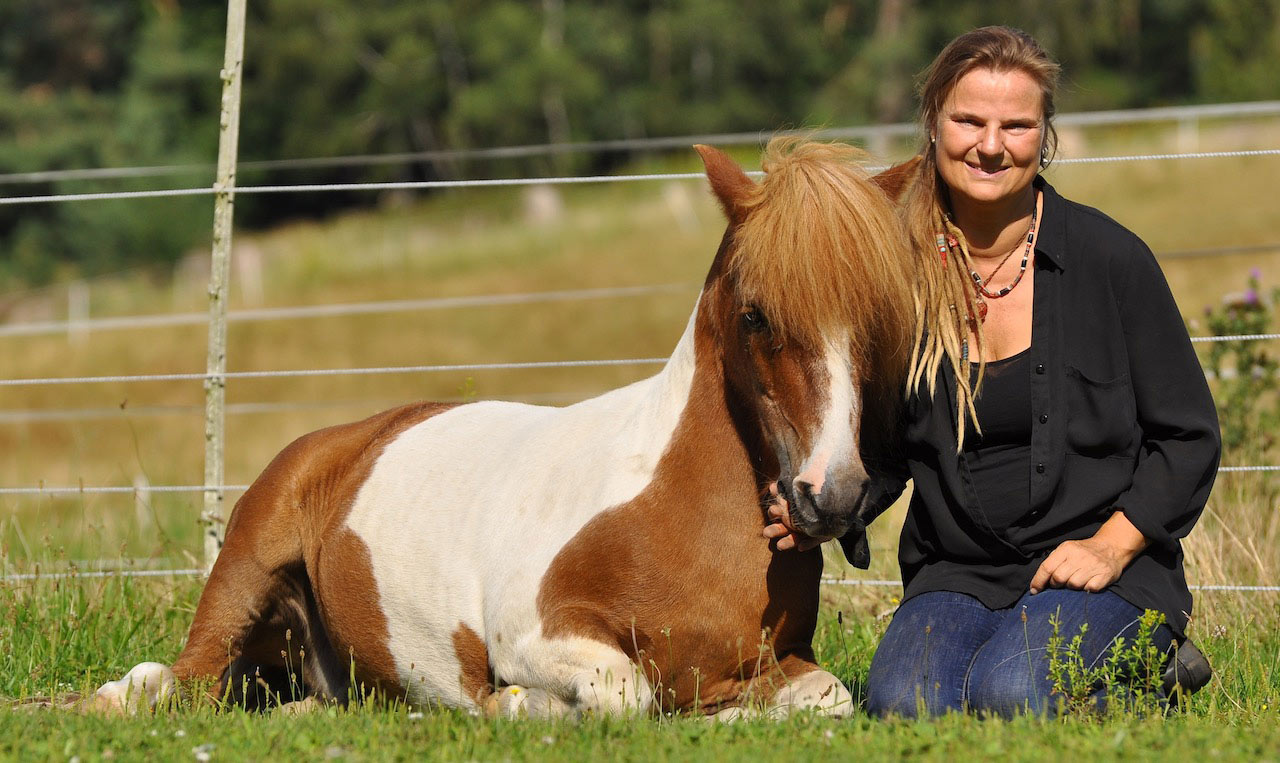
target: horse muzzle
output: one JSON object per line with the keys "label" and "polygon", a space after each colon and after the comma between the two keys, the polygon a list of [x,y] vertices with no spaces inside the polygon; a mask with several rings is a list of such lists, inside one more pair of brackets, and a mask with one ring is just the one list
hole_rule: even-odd
{"label": "horse muzzle", "polygon": [[803,534],[813,537],[841,537],[858,525],[858,510],[867,497],[870,480],[865,475],[845,480],[828,480],[819,492],[815,492],[811,483],[784,475],[779,478],[779,493],[788,503],[792,527]]}

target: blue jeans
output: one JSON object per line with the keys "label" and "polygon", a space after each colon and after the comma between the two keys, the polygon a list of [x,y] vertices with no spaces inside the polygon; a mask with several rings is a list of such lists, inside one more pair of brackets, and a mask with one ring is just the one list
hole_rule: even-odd
{"label": "blue jeans", "polygon": [[[918,701],[927,715],[966,710],[1009,717],[1024,712],[1039,714],[1055,711],[1047,648],[1052,629],[1049,618],[1056,614],[1060,621],[1059,632],[1067,644],[1087,622],[1079,654],[1087,667],[1106,657],[1115,638],[1134,639],[1142,611],[1110,591],[1095,593],[1065,589],[1049,589],[1035,595],[1025,594],[1011,607],[993,611],[971,596],[950,592],[930,592],[913,597],[900,606],[875,653],[868,678],[868,710],[873,715],[917,716]],[[1153,641],[1162,653],[1169,654],[1173,635],[1164,624],[1153,633]],[[1097,701],[1105,702],[1105,692],[1100,687],[1094,691]]]}

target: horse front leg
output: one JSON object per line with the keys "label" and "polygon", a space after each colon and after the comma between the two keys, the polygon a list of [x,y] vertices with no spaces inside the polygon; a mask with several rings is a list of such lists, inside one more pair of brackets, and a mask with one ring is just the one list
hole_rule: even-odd
{"label": "horse front leg", "polygon": [[782,718],[798,711],[809,711],[832,717],[841,718],[851,715],[854,709],[854,701],[850,692],[837,677],[813,664],[811,671],[785,676],[782,684],[766,705],[765,714],[773,718]]}
{"label": "horse front leg", "polygon": [[617,716],[647,712],[654,702],[653,690],[642,671],[626,654],[615,648],[589,639],[571,638],[542,641],[525,655],[525,663],[541,685],[528,686],[514,684],[503,686],[486,700],[485,707],[489,714],[507,718],[524,716],[540,718],[579,717],[585,715],[602,715]]}

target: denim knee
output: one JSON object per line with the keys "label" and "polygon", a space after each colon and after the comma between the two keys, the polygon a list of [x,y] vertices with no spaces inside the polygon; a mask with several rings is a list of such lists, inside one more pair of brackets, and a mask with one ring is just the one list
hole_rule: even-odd
{"label": "denim knee", "polygon": [[[867,710],[870,715],[877,717],[897,716],[905,718],[917,718],[923,706],[925,716],[941,714],[947,710],[947,706],[937,707],[937,692],[926,692],[925,687],[910,674],[895,672],[868,682]],[[931,704],[928,699],[931,693],[936,701]]]}
{"label": "denim knee", "polygon": [[998,715],[1006,718],[1025,713],[1039,714],[1045,711],[1048,694],[1043,677],[1039,677],[1036,672],[1044,668],[1043,649],[1028,649],[1024,648],[1015,653],[1005,655],[996,661],[976,659],[966,683],[966,702],[969,709],[979,714]]}

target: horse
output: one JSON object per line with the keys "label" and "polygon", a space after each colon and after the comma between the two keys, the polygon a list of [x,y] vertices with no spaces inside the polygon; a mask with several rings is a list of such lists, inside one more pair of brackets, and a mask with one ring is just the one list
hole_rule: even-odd
{"label": "horse", "polygon": [[236,504],[181,653],[171,666],[147,662],[96,692],[96,706],[128,711],[155,706],[202,682],[208,695],[258,707],[290,695],[340,702],[374,693],[418,706],[441,705],[506,717],[551,717],[684,710],[724,719],[807,708],[839,717],[852,711],[854,699],[840,680],[817,665],[811,643],[818,619],[821,551],[776,553],[761,536],[773,482],[789,498],[794,526],[812,536],[835,537],[856,529],[870,478],[858,453],[870,422],[900,399],[914,316],[911,255],[887,190],[901,185],[893,172],[870,178],[849,146],[774,139],[764,151],[765,178],[757,184],[719,149],[695,146],[728,224],[685,329],[666,365],[652,377],[560,409],[496,401],[412,404],[302,436],[278,454]]}

